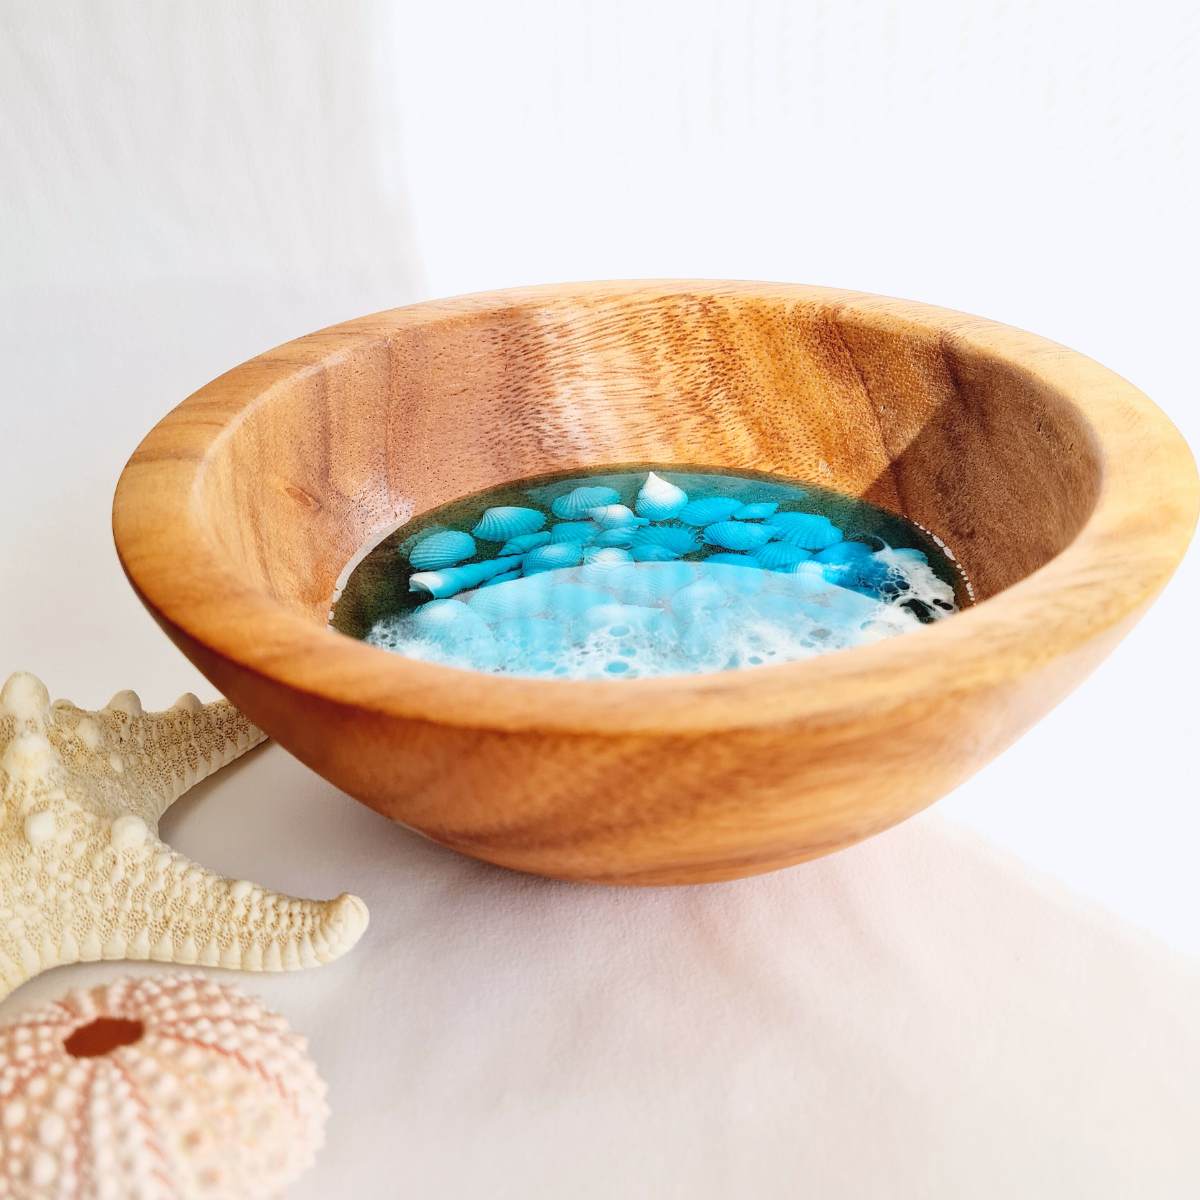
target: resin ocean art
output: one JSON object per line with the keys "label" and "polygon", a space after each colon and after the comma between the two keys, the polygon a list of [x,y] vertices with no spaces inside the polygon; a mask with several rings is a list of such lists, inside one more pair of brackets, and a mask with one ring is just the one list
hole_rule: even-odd
{"label": "resin ocean art", "polygon": [[351,572],[330,616],[335,629],[407,657],[495,674],[565,679],[625,679],[745,668],[792,661],[901,634],[950,615],[971,601],[971,586],[946,547],[927,531],[858,498],[765,475],[646,467],[517,482],[428,511],[382,540]]}

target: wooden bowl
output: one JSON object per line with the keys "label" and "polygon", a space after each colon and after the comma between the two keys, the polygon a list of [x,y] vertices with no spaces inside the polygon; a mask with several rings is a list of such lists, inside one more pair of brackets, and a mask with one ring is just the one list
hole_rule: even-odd
{"label": "wooden bowl", "polygon": [[[648,884],[720,880],[778,868],[838,849],[894,824],[937,799],[1002,750],[1078,683],[1137,620],[1181,559],[1197,516],[1197,472],[1186,445],[1166,417],[1134,387],[1089,359],[1026,332],[926,305],[805,286],[690,281],[569,285],[492,293],[402,308],[332,327],[265,353],[200,389],[152,430],[127,464],[114,497],[115,542],[128,577],[161,626],[208,678],[304,763],[371,807],[465,853],[516,869],[569,879]],[[330,599],[348,559],[411,516],[468,493],[539,473],[637,462],[751,468],[837,487],[916,520],[943,537],[965,566],[982,602],[960,615],[900,638],[807,661],[739,672],[632,681],[546,681],[491,676],[407,660],[329,630]]]}

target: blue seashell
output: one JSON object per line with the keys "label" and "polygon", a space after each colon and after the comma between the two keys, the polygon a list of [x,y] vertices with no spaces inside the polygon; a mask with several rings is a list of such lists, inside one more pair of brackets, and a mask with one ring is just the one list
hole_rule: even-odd
{"label": "blue seashell", "polygon": [[609,603],[592,608],[582,619],[582,626],[589,633],[604,632],[616,637],[622,637],[632,633],[644,633],[660,631],[667,627],[669,620],[660,608],[620,603]]}
{"label": "blue seashell", "polygon": [[817,562],[825,563],[846,564],[872,557],[873,553],[870,547],[861,542],[855,541],[842,541],[817,552],[812,556]]}
{"label": "blue seashell", "polygon": [[706,526],[704,532],[704,542],[734,551],[754,549],[766,545],[775,535],[775,531],[768,526],[730,520],[716,522]]}
{"label": "blue seashell", "polygon": [[688,502],[688,495],[684,490],[650,471],[635,500],[635,507],[637,514],[654,521],[667,520],[677,515]]}
{"label": "blue seashell", "polygon": [[659,545],[675,551],[680,556],[695,552],[699,547],[699,540],[693,529],[680,526],[652,526],[634,530],[632,545],[636,546],[649,545]]}
{"label": "blue seashell", "polygon": [[773,542],[758,549],[753,556],[759,567],[770,570],[782,570],[787,569],[812,558],[811,552],[800,547],[780,542]]}
{"label": "blue seashell", "polygon": [[627,548],[631,546],[640,531],[637,526],[629,525],[599,532],[592,543],[597,548],[610,548],[614,547]]}
{"label": "blue seashell", "polygon": [[409,617],[410,628],[415,635],[432,640],[443,642],[467,637],[487,631],[487,622],[459,599],[434,599],[418,607]]}
{"label": "blue seashell", "polygon": [[485,511],[472,531],[475,536],[481,540],[504,542],[517,536],[537,532],[543,528],[547,519],[545,513],[531,508],[510,506],[491,507]]}
{"label": "blue seashell", "polygon": [[598,533],[596,526],[590,521],[575,521],[555,524],[550,531],[550,541],[555,544],[573,542],[584,544],[591,543]]}
{"label": "blue seashell", "polygon": [[417,572],[409,577],[408,588],[411,593],[423,591],[436,598],[446,598],[468,589],[476,587],[488,579],[512,570],[515,560],[508,558],[499,558],[482,562],[465,564],[435,571]]}
{"label": "blue seashell", "polygon": [[778,539],[787,544],[815,551],[831,546],[843,540],[843,532],[824,515],[806,513],[789,512],[778,513],[767,519],[766,526],[777,530]]}
{"label": "blue seashell", "polygon": [[693,617],[698,613],[721,607],[726,603],[727,595],[723,588],[712,578],[704,577],[692,582],[675,593],[671,600],[672,609],[686,619]]}
{"label": "blue seashell", "polygon": [[630,563],[608,573],[604,579],[605,585],[621,600],[632,604],[651,605],[664,599],[698,578],[698,567],[694,564],[681,562],[661,563]]}
{"label": "blue seashell", "polygon": [[496,576],[484,582],[480,587],[492,587],[502,583],[521,578],[521,569],[518,567]]}
{"label": "blue seashell", "polygon": [[524,554],[530,550],[549,543],[551,539],[551,533],[546,531],[519,535],[506,541],[499,551],[499,556],[504,556]]}
{"label": "blue seashell", "polygon": [[742,501],[721,497],[711,497],[691,501],[683,507],[677,515],[680,520],[692,526],[704,526],[729,519],[735,511],[742,507]]}
{"label": "blue seashell", "polygon": [[602,530],[610,530],[630,526],[639,526],[648,524],[647,518],[637,516],[633,511],[623,504],[608,504],[588,509],[588,516]]}
{"label": "blue seashell", "polygon": [[470,609],[489,621],[502,620],[515,617],[536,615],[550,607],[550,587],[545,579],[537,576],[530,578],[513,577],[509,574],[492,581],[463,597]]}
{"label": "blue seashell", "polygon": [[414,570],[431,570],[454,565],[473,556],[476,552],[475,538],[466,533],[453,529],[434,533],[418,541],[410,550],[408,556],[409,562]]}
{"label": "blue seashell", "polygon": [[576,582],[567,582],[556,586],[549,592],[549,610],[557,616],[573,621],[583,616],[591,609],[601,605],[612,603],[613,597],[609,592]]}
{"label": "blue seashell", "polygon": [[544,571],[575,567],[581,562],[584,548],[577,542],[550,543],[534,549],[523,557],[523,574],[528,576]]}
{"label": "blue seashell", "polygon": [[743,505],[731,514],[732,518],[738,520],[759,520],[769,517],[776,512],[779,506],[777,502],[756,502]]}
{"label": "blue seashell", "polygon": [[606,486],[580,486],[554,500],[551,505],[551,511],[558,518],[570,521],[582,518],[593,508],[619,502],[621,496],[617,490]]}
{"label": "blue seashell", "polygon": [[588,547],[584,550],[583,559],[584,564],[580,571],[580,579],[584,582],[590,584],[602,583],[612,571],[632,561],[629,552],[619,548],[606,548]]}
{"label": "blue seashell", "polygon": [[752,556],[747,554],[733,553],[716,553],[710,555],[702,561],[706,565],[718,565],[750,567],[759,568],[760,564],[756,561],[757,555]]}
{"label": "blue seashell", "polygon": [[662,562],[673,561],[681,557],[680,552],[663,545],[650,543],[652,544],[634,544],[631,553],[634,562]]}

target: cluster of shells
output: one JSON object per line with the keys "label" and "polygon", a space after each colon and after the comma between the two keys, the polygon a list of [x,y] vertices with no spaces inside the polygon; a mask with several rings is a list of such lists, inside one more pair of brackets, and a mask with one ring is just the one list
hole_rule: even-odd
{"label": "cluster of shells", "polygon": [[692,496],[665,477],[649,472],[629,507],[615,487],[583,482],[554,498],[548,509],[524,506],[488,507],[471,530],[431,528],[402,545],[409,565],[408,590],[422,599],[415,609],[379,620],[366,640],[413,657],[500,673],[555,676],[621,678],[758,665],[802,657],[888,636],[954,611],[954,590],[935,575],[923,551],[847,535],[826,516],[769,500],[747,502],[727,495]]}

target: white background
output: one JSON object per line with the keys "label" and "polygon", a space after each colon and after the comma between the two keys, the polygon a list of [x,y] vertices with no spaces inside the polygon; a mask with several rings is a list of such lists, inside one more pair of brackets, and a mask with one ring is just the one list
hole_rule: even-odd
{"label": "white background", "polygon": [[[139,608],[117,567],[107,523],[112,488],[126,455],[165,409],[225,368],[273,344],[339,319],[429,296],[548,280],[654,276],[752,277],[839,285],[932,301],[1025,326],[1092,355],[1137,383],[1200,445],[1196,374],[1200,93],[1200,9],[1185,3],[596,2],[592,3],[0,3],[0,675],[23,666],[84,705],[132,685],[155,707],[187,688],[213,694]],[[1190,1144],[1200,1112],[1200,899],[1195,618],[1200,558],[1194,550],[1161,601],[1093,679],[1005,755],[926,816],[840,856],[768,878],[708,889],[634,893],[549,885],[466,862],[384,823],[270,747],[200,790],[163,824],[175,844],[216,868],[307,895],[356,890],[372,905],[372,930],[350,959],[305,976],[244,979],[308,1033],[331,1090],[330,1144],[295,1196],[950,1197],[1185,1197],[1200,1191],[1200,1158]],[[59,970],[0,1004],[3,1015],[122,969],[110,965]]]}

